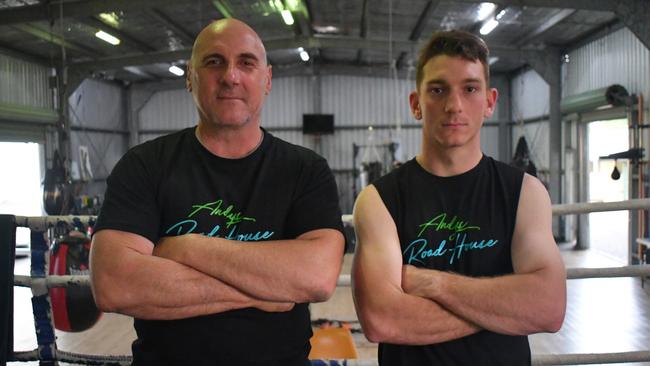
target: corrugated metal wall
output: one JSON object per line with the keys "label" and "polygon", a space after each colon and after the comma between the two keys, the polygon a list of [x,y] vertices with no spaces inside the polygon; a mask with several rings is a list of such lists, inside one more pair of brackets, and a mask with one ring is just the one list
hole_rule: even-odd
{"label": "corrugated metal wall", "polygon": [[563,65],[566,69],[563,89],[563,96],[568,96],[606,87],[613,84],[621,84],[631,93],[642,93],[646,96],[650,94],[650,52],[636,37],[629,29],[623,28],[611,34],[569,53],[570,63]]}
{"label": "corrugated metal wall", "polygon": [[86,194],[102,194],[105,186],[104,181],[116,163],[126,151],[128,146],[128,139],[126,122],[125,99],[125,91],[118,85],[90,79],[86,79],[69,98],[69,112],[71,128],[71,155],[73,164],[79,165],[79,146],[87,146],[92,170],[95,181],[87,185]]}
{"label": "corrugated metal wall", "polygon": [[548,116],[550,108],[550,87],[542,78],[538,73],[532,70],[528,70],[512,78],[511,83],[512,118],[515,124],[512,128],[511,143],[513,154],[516,144],[521,136],[525,137],[529,147],[532,160],[540,172],[539,177],[543,180],[548,178],[547,174],[549,167],[549,125],[547,120],[531,123],[524,124],[523,121],[527,119],[536,118],[544,116]]}
{"label": "corrugated metal wall", "polygon": [[[315,90],[318,84],[315,77],[286,77],[273,80],[271,93],[269,95],[262,110],[261,123],[266,128],[289,127],[298,127],[302,126],[302,115],[306,113],[315,113],[316,109]],[[339,124],[337,119],[334,124]]]}
{"label": "corrugated metal wall", "polygon": [[192,99],[192,95],[184,89],[156,92],[137,114],[140,132],[153,131],[173,131],[194,125],[198,120],[198,115]]}
{"label": "corrugated metal wall", "polygon": [[0,55],[0,97],[0,102],[10,104],[53,109],[52,96],[48,79],[51,73],[50,68],[18,60],[4,55]]}
{"label": "corrugated metal wall", "polygon": [[548,85],[536,71],[528,70],[512,79],[511,84],[512,110],[512,119],[516,122],[531,118],[543,116],[549,114],[550,106],[549,98],[550,94],[550,89]]}

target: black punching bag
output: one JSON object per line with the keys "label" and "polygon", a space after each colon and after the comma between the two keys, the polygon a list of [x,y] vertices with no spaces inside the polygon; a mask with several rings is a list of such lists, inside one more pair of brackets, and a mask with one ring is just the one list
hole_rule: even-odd
{"label": "black punching bag", "polygon": [[[74,285],[65,287],[53,288],[49,290],[52,306],[55,328],[66,332],[79,332],[90,328],[99,320],[101,313],[96,306],[89,286]],[[89,257],[91,242],[82,232],[75,235],[67,235],[63,238],[56,241],[51,249],[49,275],[89,275]]]}
{"label": "black punching bag", "polygon": [[66,177],[65,168],[62,160],[57,150],[55,150],[53,160],[52,167],[46,170],[43,185],[43,207],[48,215],[59,215],[63,214],[66,195]]}

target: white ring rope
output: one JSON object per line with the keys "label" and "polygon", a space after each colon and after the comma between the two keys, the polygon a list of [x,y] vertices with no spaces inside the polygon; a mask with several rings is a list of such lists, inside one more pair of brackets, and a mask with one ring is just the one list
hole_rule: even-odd
{"label": "white ring rope", "polygon": [[532,365],[538,366],[545,365],[568,365],[591,364],[621,363],[642,362],[650,361],[650,351],[635,351],[631,352],[607,353],[597,354],[593,353],[587,354],[554,354],[532,355]]}
{"label": "white ring rope", "polygon": [[[650,209],[650,197],[643,199],[632,199],[624,201],[606,202],[595,202],[562,204],[556,204],[552,205],[552,215],[558,215],[579,214],[597,212],[645,209]],[[76,220],[80,220],[83,224],[88,224],[88,222],[96,219],[96,216],[72,216],[46,216],[38,217],[16,216],[16,222],[17,226],[26,227],[36,231],[44,231],[48,228],[53,227],[60,223],[72,223]],[[350,214],[343,214],[342,221],[347,224],[353,225],[353,216]]]}
{"label": "white ring rope", "polygon": [[562,204],[558,204],[552,205],[552,211],[553,215],[582,214],[595,212],[616,211],[627,210],[650,209],[650,198],[646,198],[644,199],[632,199],[624,201],[608,202],[594,202],[584,203]]}
{"label": "white ring rope", "polygon": [[[632,199],[624,201],[606,202],[592,202],[582,203],[560,204],[556,204],[552,205],[552,214],[557,215],[581,214],[597,212],[629,210],[646,209],[650,209],[650,198],[646,198],[644,199]],[[350,214],[341,215],[343,222],[350,225],[353,225],[353,216]]]}
{"label": "white ring rope", "polygon": [[50,275],[45,278],[20,275],[14,275],[14,285],[24,287],[30,287],[44,284],[48,288],[82,286],[90,286],[90,277],[87,275]]}
{"label": "white ring rope", "polygon": [[[596,268],[567,268],[567,279],[578,279],[601,278],[633,277],[641,277],[650,276],[650,265],[629,265],[631,266]],[[347,274],[343,274],[338,277],[337,286],[344,287],[351,287],[351,275]]]}
{"label": "white ring rope", "polygon": [[71,224],[78,220],[81,224],[88,225],[92,221],[96,221],[96,216],[79,215],[75,216],[71,215],[65,216],[15,216],[16,225],[20,227],[28,227],[32,230],[41,232],[45,231],[49,228],[53,228],[59,224]]}
{"label": "white ring rope", "polygon": [[[629,265],[631,266],[596,268],[567,268],[567,279],[611,278],[624,277],[641,277],[650,276],[650,265]],[[15,275],[14,282],[15,286],[30,287],[44,284],[48,288],[75,286],[90,286],[90,279],[88,275],[50,275],[45,278],[37,278],[21,275]],[[351,287],[351,275],[347,274],[340,274],[337,283],[337,287]]]}

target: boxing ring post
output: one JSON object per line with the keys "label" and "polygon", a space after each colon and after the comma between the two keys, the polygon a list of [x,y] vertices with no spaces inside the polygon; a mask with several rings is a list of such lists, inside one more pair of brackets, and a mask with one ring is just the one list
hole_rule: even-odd
{"label": "boxing ring post", "polygon": [[0,215],[0,299],[6,299],[0,303],[0,365],[4,366],[8,360],[12,357],[13,351],[13,320],[14,316],[13,311],[14,276],[15,244],[15,218],[11,215]]}
{"label": "boxing ring post", "polygon": [[32,299],[32,306],[36,329],[38,330],[36,333],[40,366],[54,366],[59,364],[56,361],[56,340],[54,328],[51,303],[47,286],[46,281],[49,265],[49,246],[46,239],[46,231],[38,231],[34,229],[30,230],[31,236],[31,270],[30,274],[32,279],[31,289],[33,294]]}

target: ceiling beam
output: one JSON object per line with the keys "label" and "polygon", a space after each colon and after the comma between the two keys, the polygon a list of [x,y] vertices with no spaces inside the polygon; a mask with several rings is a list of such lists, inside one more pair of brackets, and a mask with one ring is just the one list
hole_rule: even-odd
{"label": "ceiling beam", "polygon": [[118,38],[129,46],[131,46],[137,49],[142,52],[149,52],[157,50],[150,45],[140,40],[121,30],[107,24],[91,16],[79,21],[93,28],[96,28],[110,34],[118,37]]}
{"label": "ceiling beam", "polygon": [[148,0],[82,0],[71,3],[64,0],[54,0],[35,5],[7,8],[0,10],[0,24],[6,25],[40,21],[48,21],[59,18],[61,4],[62,4],[63,16],[75,18],[96,15],[101,13],[122,10],[146,9],[147,8],[190,2],[193,0],[158,0],[154,1]]}
{"label": "ceiling beam", "polygon": [[155,52],[143,54],[121,56],[105,58],[95,61],[74,63],[69,66],[75,68],[89,72],[107,70],[126,67],[127,66],[135,66],[146,65],[156,63],[167,63],[182,60],[189,60],[191,53],[191,49],[185,49],[173,51]]}
{"label": "ceiling beam", "polygon": [[[264,42],[267,51],[287,49],[295,49],[299,47],[307,48],[340,48],[374,50],[386,50],[386,40],[351,38],[328,37],[297,37],[269,40]],[[104,58],[95,61],[74,63],[69,66],[93,71],[98,71],[119,68],[127,66],[135,66],[156,63],[166,63],[189,59],[191,54],[191,48],[169,51]],[[491,49],[491,55],[499,57],[522,59],[528,51],[511,48],[497,47]],[[393,46],[394,50],[400,52],[408,52],[416,49],[419,44],[415,41],[403,41],[395,40]]]}
{"label": "ceiling beam", "polygon": [[615,1],[616,5],[615,12],[622,19],[624,24],[630,29],[645,46],[646,48],[650,49],[650,25],[648,19],[648,14],[650,14],[650,1],[646,0],[621,0]]}
{"label": "ceiling beam", "polygon": [[[369,0],[363,0],[362,7],[362,12],[360,22],[360,35],[359,33],[360,38],[365,39],[367,38],[369,30],[368,13],[368,4]],[[363,49],[359,49],[357,53],[357,58],[356,63],[360,65],[367,63],[367,59],[366,54]]]}
{"label": "ceiling beam", "polygon": [[233,18],[234,16],[232,9],[226,4],[221,0],[213,0],[212,3],[215,8],[224,18]]}
{"label": "ceiling beam", "polygon": [[309,10],[304,1],[298,0],[299,3],[296,9],[291,10],[292,15],[295,19],[294,28],[295,34],[298,36],[312,36],[311,17]]}
{"label": "ceiling beam", "polygon": [[[439,0],[430,0],[426,4],[409,36],[409,40],[413,41],[417,41],[421,36],[424,29],[428,26],[430,21],[433,17],[435,10],[439,4]],[[406,57],[408,56],[408,52],[402,52],[398,58],[396,64],[396,68],[400,69],[404,67],[406,62]]]}
{"label": "ceiling beam", "polygon": [[0,42],[0,54],[24,61],[48,67],[52,66],[49,60],[34,54],[20,50],[16,49],[9,45]]}
{"label": "ceiling beam", "polygon": [[[491,0],[492,3],[503,6],[509,6],[541,8],[554,8],[567,9],[584,10],[607,11],[615,11],[618,1],[612,0],[573,0],[569,1],[565,0]],[[474,3],[480,3],[485,1],[483,0],[456,0],[457,2]]]}
{"label": "ceiling beam", "polygon": [[51,43],[60,46],[83,53],[96,59],[98,55],[104,55],[104,53],[76,43],[66,40],[62,37],[32,24],[26,23],[28,24],[17,24],[13,25],[14,28]]}
{"label": "ceiling beam", "polygon": [[577,10],[573,9],[562,9],[545,21],[538,27],[515,42],[518,47],[520,47],[531,41],[540,35],[564,20],[565,19],[574,14]]}
{"label": "ceiling beam", "polygon": [[189,33],[186,29],[169,17],[162,11],[156,8],[152,8],[149,12],[151,14],[162,22],[173,31],[175,35],[179,37],[185,42],[191,46],[194,42],[195,36]]}
{"label": "ceiling beam", "polygon": [[424,29],[428,26],[430,21],[433,17],[435,11],[439,4],[440,0],[431,0],[427,2],[427,3],[409,37],[410,41],[417,41],[421,36]]}
{"label": "ceiling beam", "polygon": [[576,49],[584,46],[594,41],[604,37],[609,34],[613,33],[625,27],[625,25],[620,19],[616,19],[596,28],[589,32],[573,40],[571,43],[564,45],[563,51],[568,51]]}

